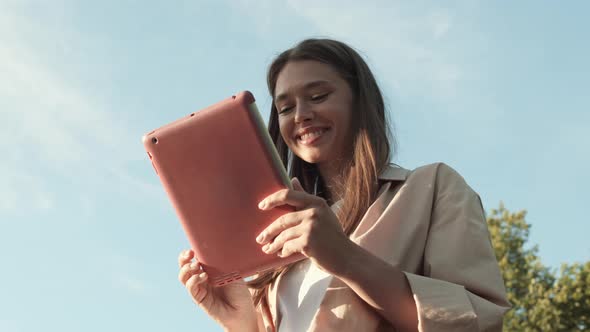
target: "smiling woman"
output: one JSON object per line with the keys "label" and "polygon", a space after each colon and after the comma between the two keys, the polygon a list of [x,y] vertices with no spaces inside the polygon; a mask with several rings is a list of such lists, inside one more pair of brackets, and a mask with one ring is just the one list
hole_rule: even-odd
{"label": "smiling woman", "polygon": [[207,284],[207,277],[190,251],[181,254],[179,279],[186,287],[196,303],[227,330],[244,331],[479,331],[501,331],[503,313],[509,308],[502,279],[492,248],[480,198],[452,168],[440,162],[409,170],[390,164],[390,143],[382,95],[370,70],[358,53],[344,43],[327,39],[309,39],[280,54],[269,67],[268,85],[273,101],[268,128],[283,162],[292,177],[294,190],[285,189],[272,194],[259,203],[259,208],[265,210],[284,205],[295,206],[295,211],[279,218],[255,238],[265,253],[285,257],[299,252],[309,258],[263,274],[248,283],[237,283],[214,289]]}
{"label": "smiling woman", "polygon": [[352,131],[351,126],[352,112],[352,92],[346,81],[331,67],[316,61],[302,61],[290,62],[285,65],[277,79],[275,93],[277,95],[275,103],[281,136],[288,147],[293,153],[310,164],[315,164],[323,173],[323,178],[336,180],[342,163],[346,160],[351,160]]}

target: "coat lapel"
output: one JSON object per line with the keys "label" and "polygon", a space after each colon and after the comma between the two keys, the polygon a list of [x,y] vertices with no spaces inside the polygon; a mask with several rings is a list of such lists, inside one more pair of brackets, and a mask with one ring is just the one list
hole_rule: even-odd
{"label": "coat lapel", "polygon": [[[410,172],[409,170],[396,166],[386,165],[378,178],[382,183],[375,201],[369,208],[354,232],[350,236],[351,240],[357,243],[358,237],[366,232],[374,224],[385,209],[390,200],[385,194],[391,189],[392,182],[401,182],[405,180]],[[277,327],[280,322],[280,313],[277,307],[277,298],[278,286],[284,274],[281,274],[270,287],[268,295],[268,302],[274,327]],[[341,293],[345,292],[348,288],[337,278],[332,278],[328,289],[332,291],[326,293],[320,304],[320,308],[326,305]],[[315,320],[319,311],[319,309],[314,318]]]}
{"label": "coat lapel", "polygon": [[[355,310],[358,316],[371,311],[354,309],[353,307],[364,303],[355,300],[356,294],[338,278],[334,277],[331,281],[321,302],[319,307],[312,320],[310,331],[314,331],[321,326],[332,326],[328,321],[333,322],[334,316],[339,317],[345,317],[347,310]],[[391,189],[405,180],[410,172],[402,168],[388,165],[384,168],[379,177],[381,185],[377,195],[377,199],[370,206],[355,230],[350,234],[350,239],[354,242],[360,245],[364,234],[370,231],[391,201],[392,197],[390,197],[395,191]],[[346,322],[353,325],[349,328],[355,328],[355,320]],[[366,320],[373,321],[378,325],[378,320]],[[360,316],[356,318],[363,320]]]}

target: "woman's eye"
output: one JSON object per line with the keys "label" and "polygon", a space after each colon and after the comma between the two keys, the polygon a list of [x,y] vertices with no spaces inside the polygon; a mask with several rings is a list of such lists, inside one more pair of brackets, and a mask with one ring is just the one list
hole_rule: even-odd
{"label": "woman's eye", "polygon": [[291,107],[282,107],[284,108],[280,108],[278,113],[281,114],[289,111],[293,108]]}
{"label": "woman's eye", "polygon": [[326,94],[313,95],[311,98],[312,101],[320,101],[324,99],[328,96],[328,93],[324,93]]}

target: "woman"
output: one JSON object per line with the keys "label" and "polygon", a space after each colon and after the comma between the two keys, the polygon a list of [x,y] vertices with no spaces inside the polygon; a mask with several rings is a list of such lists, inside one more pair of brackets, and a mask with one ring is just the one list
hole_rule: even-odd
{"label": "woman", "polygon": [[509,308],[499,269],[491,245],[483,210],[478,196],[452,168],[440,163],[424,166],[411,171],[389,164],[390,146],[383,99],[371,71],[358,53],[344,43],[325,39],[309,39],[280,54],[270,66],[268,74],[268,88],[273,100],[269,125],[270,134],[293,180],[294,190],[282,190],[264,199],[258,208],[268,209],[288,203],[297,209],[275,221],[255,239],[265,253],[284,257],[297,252],[305,254],[307,259],[259,276],[248,284],[238,283],[216,289],[211,288],[192,251],[186,251],[179,256],[180,278],[197,304],[229,331],[500,331],[504,312]]}

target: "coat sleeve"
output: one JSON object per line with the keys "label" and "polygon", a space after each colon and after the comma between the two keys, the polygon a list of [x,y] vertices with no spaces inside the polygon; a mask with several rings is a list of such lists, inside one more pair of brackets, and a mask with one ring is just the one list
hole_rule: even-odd
{"label": "coat sleeve", "polygon": [[492,246],[482,205],[479,197],[456,171],[444,164],[437,164],[434,201],[428,235],[424,251],[423,276],[405,272],[416,303],[419,320],[419,330],[424,332],[439,331],[502,331],[503,314],[510,308],[501,274]]}

